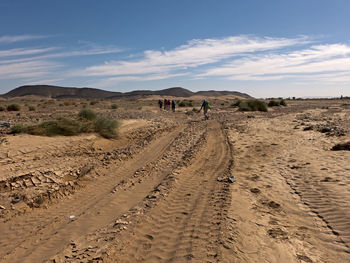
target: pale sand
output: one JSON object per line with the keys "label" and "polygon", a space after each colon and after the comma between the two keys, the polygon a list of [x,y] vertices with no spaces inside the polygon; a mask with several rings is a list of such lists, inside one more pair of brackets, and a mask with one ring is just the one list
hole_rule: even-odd
{"label": "pale sand", "polygon": [[[94,134],[71,137],[42,137],[26,135],[5,135],[0,138],[0,220],[0,262],[38,262],[46,260],[60,262],[199,262],[350,262],[350,151],[330,151],[331,147],[337,143],[350,141],[350,109],[341,101],[314,101],[310,102],[291,102],[287,108],[270,109],[269,113],[241,113],[230,107],[213,107],[210,121],[204,122],[202,114],[192,114],[160,112],[155,106],[143,106],[142,118],[123,120],[119,138],[112,140],[104,139]],[[329,136],[316,130],[325,126],[332,128]],[[234,184],[226,180],[231,174],[236,178]]]}

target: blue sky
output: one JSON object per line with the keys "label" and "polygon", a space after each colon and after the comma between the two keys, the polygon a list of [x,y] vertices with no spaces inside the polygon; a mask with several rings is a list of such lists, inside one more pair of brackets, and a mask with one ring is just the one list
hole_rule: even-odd
{"label": "blue sky", "polygon": [[19,86],[29,84],[46,84],[76,87],[92,87],[115,91],[127,91],[139,89],[160,89],[179,86],[195,91],[212,89],[241,91],[256,97],[288,96],[331,96],[350,95],[350,0],[295,0],[291,1],[261,0],[230,1],[182,0],[172,1],[164,0],[94,1],[88,0],[32,1],[0,0],[0,94]]}

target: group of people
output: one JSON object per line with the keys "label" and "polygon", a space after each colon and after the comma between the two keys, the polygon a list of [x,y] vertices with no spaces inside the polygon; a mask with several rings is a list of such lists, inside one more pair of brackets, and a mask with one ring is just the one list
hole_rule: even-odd
{"label": "group of people", "polygon": [[164,104],[164,110],[170,110],[170,105],[173,112],[175,112],[176,104],[174,99],[172,100],[164,99],[164,102],[161,100],[158,101],[159,107],[161,109],[162,109]]}
{"label": "group of people", "polygon": [[[159,99],[158,104],[159,104],[159,108],[162,109],[164,104],[164,110],[170,110],[170,105],[174,113],[175,111],[176,104],[174,99],[172,100],[164,99],[164,103],[163,101]],[[207,121],[209,119],[208,112],[208,111],[210,108],[209,102],[205,99],[204,98],[200,109],[199,112],[203,109],[204,113],[204,117]]]}

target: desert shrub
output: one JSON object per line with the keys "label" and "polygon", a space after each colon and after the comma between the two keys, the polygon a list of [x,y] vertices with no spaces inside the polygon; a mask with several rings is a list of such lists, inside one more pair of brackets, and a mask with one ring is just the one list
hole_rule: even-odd
{"label": "desert shrub", "polygon": [[80,122],[75,120],[64,118],[58,118],[60,119],[49,121],[43,122],[37,125],[29,126],[25,127],[24,132],[34,135],[56,136],[58,135],[69,136],[77,135],[81,133],[82,133],[82,126]]}
{"label": "desert shrub", "polygon": [[257,100],[241,100],[238,106],[240,111],[262,111],[266,112],[267,110],[267,106],[265,102]]}
{"label": "desert shrub", "polygon": [[271,100],[270,100],[268,104],[268,107],[280,106],[280,102],[279,101]]}
{"label": "desert shrub", "polygon": [[91,100],[90,105],[94,105],[98,103],[98,101],[92,101]]}
{"label": "desert shrub", "polygon": [[116,104],[112,104],[111,107],[113,109],[118,109],[118,105]]}
{"label": "desert shrub", "polygon": [[238,100],[234,102],[229,106],[234,107],[238,107],[241,101],[242,100]]}
{"label": "desert shrub", "polygon": [[11,129],[11,133],[19,133],[23,132],[23,128],[25,127],[21,124],[16,124],[12,126]]}
{"label": "desert shrub", "polygon": [[29,105],[28,108],[29,111],[35,111],[36,110],[35,106]]}
{"label": "desert shrub", "polygon": [[0,105],[0,111],[5,111],[7,109],[5,107]]}
{"label": "desert shrub", "polygon": [[7,106],[7,111],[19,111],[21,107],[20,106],[19,104],[11,104]]}
{"label": "desert shrub", "polygon": [[187,104],[183,101],[180,101],[178,105],[180,107],[185,107],[186,105]]}
{"label": "desert shrub", "polygon": [[118,135],[117,130],[118,126],[119,128],[119,123],[115,120],[110,119],[103,117],[98,117],[95,123],[95,131],[105,138],[113,138],[117,136]]}
{"label": "desert shrub", "polygon": [[287,105],[286,101],[282,99],[281,101],[280,99],[280,105],[284,106],[288,106]]}
{"label": "desert shrub", "polygon": [[193,101],[192,100],[188,101],[186,100],[182,100],[184,101],[180,101],[178,105],[180,107],[193,107]]}
{"label": "desert shrub", "polygon": [[83,108],[78,114],[78,117],[83,119],[92,120],[96,119],[96,115],[92,110],[87,108]]}
{"label": "desert shrub", "polygon": [[73,105],[73,102],[71,101],[64,101],[64,105],[67,106]]}
{"label": "desert shrub", "polygon": [[59,106],[62,107],[65,105],[61,103],[60,102]]}

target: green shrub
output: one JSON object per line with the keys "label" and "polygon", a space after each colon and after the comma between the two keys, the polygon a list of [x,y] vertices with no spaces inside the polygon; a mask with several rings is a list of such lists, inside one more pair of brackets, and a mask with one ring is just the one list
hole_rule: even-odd
{"label": "green shrub", "polygon": [[19,111],[21,107],[20,106],[19,104],[11,104],[7,106],[7,111]]}
{"label": "green shrub", "polygon": [[81,133],[82,133],[81,128],[81,123],[75,120],[64,118],[58,118],[60,119],[49,121],[43,122],[37,125],[29,126],[25,127],[22,131],[33,135],[58,136],[56,135],[70,136],[77,135]]}
{"label": "green shrub", "polygon": [[267,112],[267,107],[265,102],[257,100],[241,100],[238,106],[240,111],[262,111]]}
{"label": "green shrub", "polygon": [[180,107],[193,107],[193,102],[192,100],[186,101],[188,100],[182,100],[184,101],[180,101],[178,105]]}
{"label": "green shrub", "polygon": [[23,128],[25,127],[21,124],[16,124],[12,126],[11,129],[11,133],[19,133],[23,132]]}
{"label": "green shrub", "polygon": [[280,102],[279,101],[271,100],[270,100],[268,104],[268,107],[271,107],[280,106]]}
{"label": "green shrub", "polygon": [[284,106],[288,106],[287,105],[286,101],[282,99],[280,102],[280,105]]}
{"label": "green shrub", "polygon": [[28,108],[29,111],[35,111],[36,110],[35,106],[29,105]]}
{"label": "green shrub", "polygon": [[5,111],[7,109],[5,107],[0,105],[0,111]]}
{"label": "green shrub", "polygon": [[118,135],[117,130],[118,126],[119,128],[119,123],[115,120],[109,119],[104,117],[100,117],[96,120],[95,125],[95,131],[105,138],[113,138],[117,136]]}
{"label": "green shrub", "polygon": [[78,118],[79,117],[83,119],[92,120],[96,119],[96,115],[92,110],[87,108],[83,108],[78,114]]}
{"label": "green shrub", "polygon": [[94,105],[98,103],[98,101],[92,101],[91,100],[90,105]]}
{"label": "green shrub", "polygon": [[178,106],[181,107],[185,107],[186,105],[187,104],[183,101],[179,102]]}
{"label": "green shrub", "polygon": [[238,107],[241,101],[242,100],[237,100],[237,101],[231,104],[230,106],[233,107]]}
{"label": "green shrub", "polygon": [[112,104],[111,107],[113,109],[118,109],[118,105],[116,104]]}

